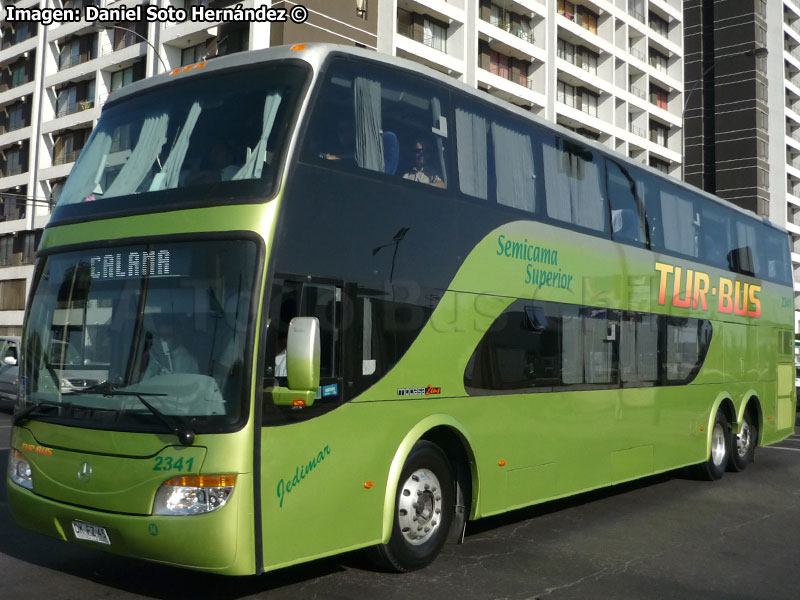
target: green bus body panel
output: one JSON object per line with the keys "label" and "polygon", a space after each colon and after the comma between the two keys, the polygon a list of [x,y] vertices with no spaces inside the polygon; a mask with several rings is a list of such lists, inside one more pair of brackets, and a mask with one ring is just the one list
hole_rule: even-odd
{"label": "green bus body panel", "polygon": [[[672,301],[685,298],[686,290],[674,286],[675,275],[663,282],[656,262],[691,269],[691,263],[590,236],[576,236],[540,223],[512,222],[488,234],[466,258],[414,343],[390,372],[358,398],[322,416],[296,424],[264,428],[252,421],[261,392],[253,374],[254,394],[248,424],[238,433],[197,437],[196,446],[206,449],[201,472],[239,474],[232,504],[206,516],[162,517],[120,515],[47,500],[9,483],[9,501],[15,516],[23,525],[71,541],[70,520],[79,519],[110,527],[113,552],[230,574],[257,573],[252,470],[254,435],[261,435],[261,528],[264,569],[272,569],[389,540],[395,495],[401,468],[414,443],[434,426],[448,428],[461,440],[471,461],[473,493],[470,517],[476,518],[706,460],[709,454],[711,427],[716,408],[729,401],[739,421],[752,397],[759,403],[761,444],[776,442],[792,433],[795,404],[791,353],[776,362],[781,339],[792,320],[789,288],[698,266],[716,287],[724,279],[758,286],[759,317],[720,312],[718,298],[707,291],[706,306],[679,308]],[[702,370],[690,385],[572,392],[469,396],[464,387],[464,370],[475,348],[494,320],[518,298],[711,319],[714,333]],[[97,240],[214,231],[256,231],[270,248],[279,200],[262,206],[222,207],[148,215],[48,229],[43,241],[44,249]],[[177,451],[169,436],[76,430],[75,436],[58,426],[37,422],[15,430],[15,448],[26,438],[79,454],[93,452],[141,457]],[[549,251],[547,263],[514,257],[505,242],[524,242]],[[398,389],[431,385],[441,394],[417,398],[401,398]],[[152,502],[154,487],[141,482],[134,505]],[[29,454],[36,475],[47,472],[44,457]],[[68,479],[78,456],[64,463]],[[664,304],[658,302],[663,286],[666,290]],[[152,522],[159,535],[150,535]]]}
{"label": "green bus body panel", "polygon": [[[89,506],[98,510],[141,515],[149,515],[152,511],[155,492],[169,476],[196,474],[201,472],[206,449],[199,444],[191,447],[165,446],[153,456],[122,456],[115,454],[94,454],[40,445],[34,436],[27,429],[18,429],[17,440],[24,450],[26,444],[35,446],[37,458],[31,465],[38,495],[79,506]],[[84,462],[92,466],[92,475],[86,482],[79,477]],[[162,471],[165,464],[182,466],[180,470]],[[107,452],[114,446],[96,445],[97,449]]]}
{"label": "green bus body panel", "polygon": [[[235,575],[257,573],[255,532],[253,458],[254,432],[254,403],[250,401],[247,422],[241,430],[232,433],[198,435],[190,448],[181,447],[173,434],[128,433],[69,427],[33,420],[13,430],[12,447],[22,451],[32,466],[36,495],[7,480],[10,509],[19,524],[44,534],[94,548],[171,565]],[[154,214],[48,228],[42,240],[41,249],[97,242],[164,235],[251,231],[268,240],[273,236],[278,200],[264,205],[229,206]],[[186,516],[152,516],[153,499],[159,486],[170,478],[191,473],[238,475],[234,491],[225,507],[207,514]],[[71,520],[80,520],[108,528],[111,546],[76,540],[72,533]],[[95,472],[86,486],[78,483],[77,473],[84,461],[90,462]],[[183,470],[163,470],[172,456],[172,466],[183,456]],[[189,471],[186,460],[191,457],[196,459]],[[23,451],[23,443],[33,446],[31,451]]]}
{"label": "green bus body panel", "polygon": [[[791,309],[781,308],[787,290],[767,282],[760,283],[761,315],[757,318],[724,313],[710,290],[706,298],[706,310],[674,307],[670,290],[663,305],[658,304],[661,280],[655,261],[687,268],[692,264],[589,236],[565,240],[563,230],[532,222],[516,222],[490,233],[468,256],[425,327],[400,362],[374,386],[346,406],[309,422],[264,430],[262,450],[265,566],[274,568],[388,540],[399,473],[413,442],[434,426],[448,426],[469,441],[474,485],[471,516],[476,518],[704,461],[710,454],[710,433],[716,411],[724,401],[733,403],[739,420],[753,397],[767,418],[760,427],[762,444],[784,439],[794,429],[787,412],[794,409],[794,393],[787,388],[777,395],[779,333],[791,322]],[[709,319],[713,320],[713,338],[701,372],[690,385],[573,392],[468,396],[463,381],[465,366],[489,326],[517,297]],[[569,278],[567,287],[530,285],[529,262],[509,257],[500,240],[535,240],[536,246],[550,250],[551,263],[542,269]],[[441,389],[441,395],[412,400],[399,398],[398,389],[429,386]],[[712,281],[742,279],[757,285],[757,281],[701,266]]]}
{"label": "green bus body panel", "polygon": [[[9,506],[14,517],[20,525],[43,534],[96,549],[100,549],[127,556],[132,556],[171,565],[217,572],[230,575],[247,575],[255,572],[253,553],[254,544],[252,520],[252,476],[240,475],[237,479],[236,488],[225,507],[209,514],[177,517],[171,516],[132,516],[92,510],[53,501],[34,494],[12,483],[8,483]],[[71,524],[74,519],[106,527],[111,544],[107,546],[75,539]]]}

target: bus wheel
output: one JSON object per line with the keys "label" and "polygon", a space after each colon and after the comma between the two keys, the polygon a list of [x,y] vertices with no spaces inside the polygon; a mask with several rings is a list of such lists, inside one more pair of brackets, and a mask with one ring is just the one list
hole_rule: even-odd
{"label": "bus wheel", "polygon": [[729,470],[738,472],[742,471],[746,468],[748,463],[753,461],[758,438],[758,429],[751,415],[750,411],[745,412],[740,434],[732,436],[732,446],[731,459],[728,466]]}
{"label": "bus wheel", "polygon": [[713,428],[711,434],[711,455],[707,461],[698,465],[698,471],[701,478],[709,481],[718,480],[723,476],[729,462],[731,453],[731,441],[730,426],[727,418],[721,408],[716,414]]}
{"label": "bus wheel", "polygon": [[420,441],[414,447],[408,457],[402,471],[396,495],[392,534],[388,543],[375,547],[375,556],[382,567],[398,572],[406,572],[424,567],[433,561],[445,543],[451,524],[455,508],[454,501],[454,480],[452,468],[446,456],[438,446],[430,442]]}

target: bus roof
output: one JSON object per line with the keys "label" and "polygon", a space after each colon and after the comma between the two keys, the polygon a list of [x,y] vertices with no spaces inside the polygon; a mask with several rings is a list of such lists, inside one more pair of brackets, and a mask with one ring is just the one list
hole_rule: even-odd
{"label": "bus roof", "polygon": [[332,54],[352,56],[392,66],[423,75],[451,86],[480,100],[494,105],[499,108],[516,114],[575,142],[592,148],[604,155],[637,168],[646,170],[649,174],[662,180],[685,188],[708,199],[781,231],[787,233],[784,227],[739,206],[662,172],[644,163],[638,162],[599,143],[510,103],[478,90],[456,79],[443,77],[442,73],[424,65],[405,59],[351,46],[320,43],[310,43],[271,47],[266,49],[235,53],[179,68],[135,82],[116,91],[105,104],[109,107],[129,97],[157,87],[170,84],[178,79],[249,66],[264,62],[286,60],[300,60],[310,65],[316,77],[327,58]]}

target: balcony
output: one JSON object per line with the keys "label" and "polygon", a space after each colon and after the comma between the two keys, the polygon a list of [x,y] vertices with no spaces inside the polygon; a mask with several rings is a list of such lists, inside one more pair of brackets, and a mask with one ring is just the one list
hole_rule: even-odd
{"label": "balcony", "polygon": [[75,55],[71,54],[59,59],[59,72],[67,69],[93,60],[97,56],[92,56],[92,53],[83,53]]}
{"label": "balcony", "polygon": [[647,96],[644,90],[643,89],[633,85],[631,85],[630,88],[630,92],[635,96],[643,100],[647,100]]}
{"label": "balcony", "polygon": [[632,125],[630,125],[629,130],[630,128],[630,132],[639,137],[646,138],[648,137],[647,131],[643,128]]}
{"label": "balcony", "polygon": [[81,152],[81,149],[68,152],[63,152],[55,156],[53,162],[54,166],[66,164],[71,163],[76,161]]}
{"label": "balcony", "polygon": [[491,25],[500,29],[528,43],[532,44],[536,41],[532,31],[530,32],[526,32],[518,25],[500,20],[501,21],[484,21],[490,23]]}
{"label": "balcony", "polygon": [[86,100],[71,102],[56,113],[55,118],[60,118],[94,108],[94,101]]}
{"label": "balcony", "polygon": [[28,172],[28,165],[18,164],[12,166],[0,169],[0,178],[10,177],[24,173]]}
{"label": "balcony", "polygon": [[26,199],[23,197],[18,197],[15,195],[0,194],[0,221],[11,221],[23,219],[26,215]]}
{"label": "balcony", "polygon": [[446,40],[445,38],[424,34],[421,39],[416,39],[414,38],[411,25],[398,22],[397,31],[398,34],[409,39],[419,42],[435,50],[446,53]]}
{"label": "balcony", "polygon": [[645,16],[643,10],[634,8],[628,8],[628,14],[634,18],[642,23],[645,23]]}

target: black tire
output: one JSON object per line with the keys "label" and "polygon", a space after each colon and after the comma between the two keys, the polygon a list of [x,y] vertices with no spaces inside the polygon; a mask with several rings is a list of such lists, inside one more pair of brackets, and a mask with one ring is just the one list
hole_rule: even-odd
{"label": "black tire", "polygon": [[750,462],[754,460],[755,451],[758,441],[758,426],[752,417],[749,410],[745,412],[740,433],[738,434],[731,433],[731,455],[728,467],[728,471],[740,472],[744,470]]}
{"label": "black tire", "polygon": [[711,454],[709,458],[706,462],[697,465],[697,473],[700,478],[705,480],[712,481],[719,480],[724,474],[730,460],[731,454],[731,430],[729,422],[721,408],[716,414],[713,428],[711,432],[712,438]]}
{"label": "black tire", "polygon": [[412,449],[402,470],[396,494],[392,532],[389,542],[372,548],[371,557],[380,568],[396,572],[407,572],[427,566],[437,557],[450,532],[455,506],[454,502],[455,488],[453,470],[446,456],[438,446],[430,442],[420,441]]}

